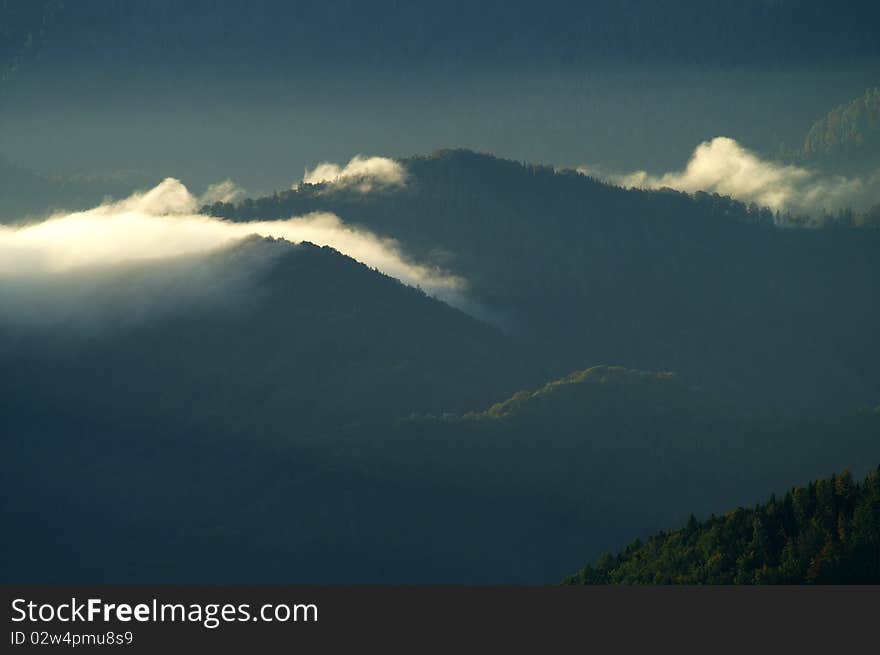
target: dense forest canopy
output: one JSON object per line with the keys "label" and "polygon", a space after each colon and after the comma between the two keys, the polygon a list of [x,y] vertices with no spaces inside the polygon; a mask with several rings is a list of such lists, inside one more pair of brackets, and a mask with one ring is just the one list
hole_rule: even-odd
{"label": "dense forest canopy", "polygon": [[870,471],[863,482],[855,481],[848,471],[793,488],[780,498],[775,497],[752,508],[738,508],[720,516],[712,515],[703,522],[691,516],[686,526],[678,530],[658,533],[645,541],[636,540],[618,554],[605,553],[593,564],[588,565],[566,581],[571,584],[877,584],[880,580],[880,471]]}

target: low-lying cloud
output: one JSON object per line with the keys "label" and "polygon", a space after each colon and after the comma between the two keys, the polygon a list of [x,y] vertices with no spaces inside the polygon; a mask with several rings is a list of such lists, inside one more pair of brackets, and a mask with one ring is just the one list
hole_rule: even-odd
{"label": "low-lying cloud", "polygon": [[[235,311],[252,305],[259,298],[260,283],[275,261],[289,251],[289,243],[251,238],[231,249],[171,258],[138,260],[109,266],[77,267],[58,274],[37,273],[33,274],[0,275],[0,330],[7,326],[24,325],[29,327],[63,325],[68,335],[71,328],[87,328],[87,333],[106,332],[156,319],[168,314],[188,313],[195,309],[218,312]],[[16,340],[0,340],[0,357],[16,350]],[[66,342],[59,342],[58,347],[66,347]]]}
{"label": "low-lying cloud", "polygon": [[579,171],[624,187],[649,189],[670,188],[691,193],[699,191],[712,192],[732,197],[743,202],[754,203],[779,211],[816,217],[848,208],[862,212],[880,199],[880,170],[864,177],[831,176],[799,166],[764,159],[729,137],[716,137],[697,146],[683,170],[653,176],[644,170],[625,173],[608,173],[596,168],[580,167]]}
{"label": "low-lying cloud", "polygon": [[326,184],[338,187],[351,188],[364,193],[384,188],[402,187],[406,184],[407,174],[403,166],[392,159],[381,157],[365,157],[361,155],[356,155],[344,166],[329,162],[323,162],[317,165],[314,169],[306,170],[302,182],[306,184]]}
{"label": "low-lying cloud", "polygon": [[331,247],[373,268],[452,303],[459,297],[465,285],[462,279],[432,267],[413,262],[404,257],[397,242],[345,224],[338,216],[330,213],[316,213],[275,221],[232,222],[198,213],[197,208],[204,198],[195,198],[180,181],[168,178],[151,190],[135,194],[121,201],[106,203],[90,210],[52,216],[41,222],[18,227],[0,226],[0,282],[9,283],[39,276],[56,276],[60,282],[69,273],[209,253],[256,235]]}

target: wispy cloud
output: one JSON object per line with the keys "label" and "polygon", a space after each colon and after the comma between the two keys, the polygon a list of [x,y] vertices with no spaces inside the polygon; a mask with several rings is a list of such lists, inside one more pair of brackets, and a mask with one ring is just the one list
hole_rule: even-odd
{"label": "wispy cloud", "polygon": [[39,275],[56,275],[84,269],[116,266],[210,252],[242,240],[251,235],[280,238],[296,243],[307,241],[320,246],[329,246],[367,265],[452,303],[466,286],[462,279],[438,269],[411,261],[403,255],[397,242],[345,224],[338,216],[328,213],[315,213],[278,221],[232,222],[196,213],[200,200],[191,194],[181,182],[169,177],[154,188],[117,202],[109,202],[86,211],[55,215],[41,222],[19,227],[0,226],[0,280]]}
{"label": "wispy cloud", "polygon": [[403,166],[391,159],[382,157],[365,157],[361,155],[356,155],[344,166],[329,162],[323,162],[317,165],[314,169],[306,170],[302,182],[306,184],[328,184],[339,187],[353,188],[363,193],[368,193],[379,188],[400,187],[406,185],[407,173]]}
{"label": "wispy cloud", "polygon": [[642,170],[625,173],[605,172],[601,168],[579,167],[579,171],[624,187],[654,189],[667,187],[687,192],[705,191],[726,195],[745,202],[752,202],[776,210],[814,216],[847,208],[863,210],[880,199],[880,170],[864,177],[829,176],[808,168],[764,159],[729,137],[716,137],[697,146],[683,170],[654,175]]}
{"label": "wispy cloud", "polygon": [[232,203],[241,200],[247,195],[245,189],[236,184],[231,180],[228,179],[218,183],[210,185],[204,193],[199,198],[200,205],[210,205],[218,202],[227,203]]}

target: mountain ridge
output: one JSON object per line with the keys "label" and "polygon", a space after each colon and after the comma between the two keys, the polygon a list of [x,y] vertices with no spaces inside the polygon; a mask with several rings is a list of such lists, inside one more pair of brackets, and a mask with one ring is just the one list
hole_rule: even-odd
{"label": "mountain ridge", "polygon": [[826,405],[841,408],[868,401],[880,394],[880,378],[874,335],[880,327],[880,310],[864,300],[874,293],[870,281],[880,274],[875,254],[880,246],[880,231],[865,229],[795,229],[779,226],[773,213],[716,195],[621,189],[573,172],[515,162],[458,148],[399,161],[409,174],[406,187],[365,194],[348,188],[310,185],[233,205],[216,204],[204,210],[229,220],[278,219],[319,210],[332,211],[348,222],[397,241],[404,253],[467,278],[470,297],[495,315],[506,333],[537,351],[548,366],[548,379],[601,362],[644,370],[673,370],[706,389],[753,403],[794,407],[807,412]]}

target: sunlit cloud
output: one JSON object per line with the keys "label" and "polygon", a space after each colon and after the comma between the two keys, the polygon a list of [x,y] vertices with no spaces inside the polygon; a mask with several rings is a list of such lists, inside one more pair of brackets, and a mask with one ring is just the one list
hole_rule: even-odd
{"label": "sunlit cloud", "polygon": [[433,267],[413,262],[404,256],[397,242],[345,224],[338,216],[330,213],[317,213],[276,221],[233,222],[197,213],[200,200],[193,196],[180,181],[169,178],[149,191],[134,194],[124,200],[106,203],[87,211],[54,215],[43,221],[19,227],[0,226],[0,278],[54,274],[92,267],[105,267],[210,252],[254,235],[283,239],[295,243],[307,241],[320,246],[329,246],[369,266],[438,297],[451,301],[466,286],[462,279]]}
{"label": "sunlit cloud", "polygon": [[243,199],[247,195],[245,189],[237,185],[231,180],[228,179],[218,183],[210,185],[206,190],[199,198],[200,205],[208,205],[220,202],[223,203],[233,203]]}
{"label": "sunlit cloud", "polygon": [[314,169],[306,170],[302,182],[306,184],[326,184],[338,187],[353,188],[363,193],[367,193],[380,188],[400,187],[406,185],[407,173],[403,166],[392,159],[381,157],[365,157],[361,155],[356,155],[344,167],[334,163],[324,162],[317,165]]}
{"label": "sunlit cloud", "polygon": [[780,211],[813,216],[845,209],[864,210],[880,199],[880,170],[864,177],[829,176],[808,168],[764,159],[729,137],[717,137],[699,145],[693,152],[685,169],[654,176],[645,171],[622,173],[605,172],[598,168],[580,167],[579,171],[624,187],[649,189],[670,188],[691,193],[699,191],[711,192],[729,196],[744,202],[754,203]]}

